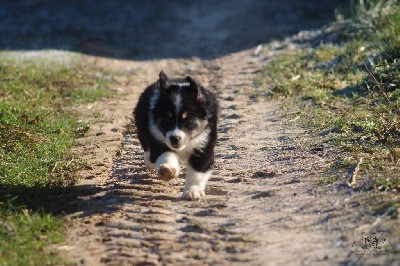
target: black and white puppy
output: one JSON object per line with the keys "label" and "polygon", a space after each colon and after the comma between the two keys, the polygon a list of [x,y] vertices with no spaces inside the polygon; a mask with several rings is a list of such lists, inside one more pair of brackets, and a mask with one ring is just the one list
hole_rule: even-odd
{"label": "black and white puppy", "polygon": [[135,109],[135,121],[139,140],[144,150],[144,160],[150,171],[155,171],[160,179],[166,181],[178,177],[180,170],[179,162],[186,164],[186,179],[182,197],[188,200],[198,199],[205,195],[206,182],[210,178],[214,161],[214,148],[217,137],[218,102],[214,94],[206,89],[190,76],[183,79],[169,79],[163,71],[159,75],[159,80],[145,89],[141,95]]}

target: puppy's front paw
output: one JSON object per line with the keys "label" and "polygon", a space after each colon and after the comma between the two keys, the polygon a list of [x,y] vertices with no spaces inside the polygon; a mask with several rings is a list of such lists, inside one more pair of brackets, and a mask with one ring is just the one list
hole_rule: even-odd
{"label": "puppy's front paw", "polygon": [[175,169],[169,165],[165,163],[160,166],[160,167],[157,174],[160,179],[164,181],[168,181],[178,176],[179,174],[179,169]]}
{"label": "puppy's front paw", "polygon": [[182,198],[188,200],[195,200],[200,199],[200,198],[205,196],[205,192],[198,186],[192,186],[183,191]]}

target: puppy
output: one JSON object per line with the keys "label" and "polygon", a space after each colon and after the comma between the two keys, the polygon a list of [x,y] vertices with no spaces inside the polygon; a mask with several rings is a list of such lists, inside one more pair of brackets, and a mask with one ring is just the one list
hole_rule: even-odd
{"label": "puppy", "polygon": [[186,179],[182,197],[188,200],[194,200],[205,196],[206,183],[211,175],[214,162],[214,149],[217,137],[218,102],[214,94],[207,90],[198,82],[189,76],[182,79],[169,79],[165,73],[161,70],[158,81],[146,88],[139,98],[134,114],[138,138],[144,150],[144,161],[150,171],[155,171],[161,180],[167,181],[179,176],[180,170],[179,162],[186,164]]}

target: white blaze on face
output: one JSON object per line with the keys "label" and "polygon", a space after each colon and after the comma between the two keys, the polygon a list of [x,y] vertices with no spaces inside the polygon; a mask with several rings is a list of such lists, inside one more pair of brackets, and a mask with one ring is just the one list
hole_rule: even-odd
{"label": "white blaze on face", "polygon": [[177,94],[174,101],[175,109],[177,115],[177,117],[180,112],[182,108],[182,100],[180,95],[178,94]]}
{"label": "white blaze on face", "polygon": [[[180,90],[181,90],[183,85],[181,84],[177,84],[180,88],[178,92],[175,96],[174,103],[176,116],[175,119],[175,129],[171,130],[166,133],[166,140],[169,147],[173,149],[178,151],[184,149],[187,141],[186,138],[187,137],[184,131],[180,130],[178,127],[178,117],[182,109],[182,99],[180,94]],[[171,138],[179,139],[178,143],[172,143]]]}
{"label": "white blaze on face", "polygon": [[175,96],[174,102],[176,114],[179,115],[179,114],[182,109],[182,102],[181,93],[184,88],[190,86],[190,83],[186,82],[181,82],[172,84],[178,86],[178,90]]}

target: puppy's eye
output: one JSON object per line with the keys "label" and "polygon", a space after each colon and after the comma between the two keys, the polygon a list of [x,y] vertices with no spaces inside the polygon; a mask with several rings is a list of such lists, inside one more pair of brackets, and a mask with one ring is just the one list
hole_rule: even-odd
{"label": "puppy's eye", "polygon": [[189,122],[185,124],[185,127],[190,131],[191,131],[197,128],[198,124],[194,122]]}

